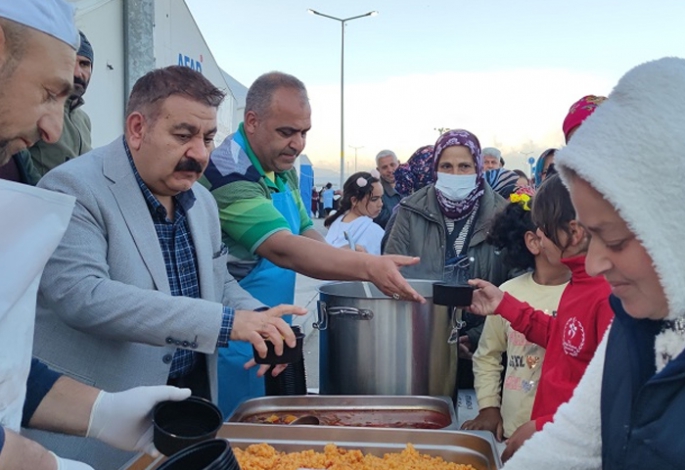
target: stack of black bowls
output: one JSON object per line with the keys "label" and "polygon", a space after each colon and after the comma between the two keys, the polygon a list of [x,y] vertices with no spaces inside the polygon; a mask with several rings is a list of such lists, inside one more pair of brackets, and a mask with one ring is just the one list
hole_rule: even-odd
{"label": "stack of black bowls", "polygon": [[223,423],[223,417],[219,408],[209,401],[199,397],[191,397],[182,401],[168,401],[157,404],[153,412],[154,436],[155,447],[162,453],[170,458],[157,469],[160,470],[241,470],[228,441],[224,439],[215,439],[216,435]]}
{"label": "stack of black bowls", "polygon": [[304,335],[300,327],[293,324],[292,329],[298,340],[298,346],[295,348],[287,348],[283,356],[288,355],[289,366],[276,377],[272,377],[272,371],[276,364],[271,366],[265,377],[265,395],[270,396],[293,395],[306,395],[307,391],[305,365],[302,346]]}

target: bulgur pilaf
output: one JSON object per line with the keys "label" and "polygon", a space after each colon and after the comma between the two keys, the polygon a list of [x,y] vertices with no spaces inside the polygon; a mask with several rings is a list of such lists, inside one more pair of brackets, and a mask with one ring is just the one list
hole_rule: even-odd
{"label": "bulgur pilaf", "polygon": [[235,455],[242,470],[295,470],[302,468],[336,470],[376,470],[380,469],[397,470],[476,470],[473,466],[448,462],[440,457],[434,457],[418,452],[410,443],[401,453],[387,453],[381,458],[370,454],[364,455],[360,450],[350,450],[338,447],[334,444],[327,444],[322,452],[317,452],[310,450],[299,452],[280,452],[266,443],[251,445],[244,450],[234,449]]}

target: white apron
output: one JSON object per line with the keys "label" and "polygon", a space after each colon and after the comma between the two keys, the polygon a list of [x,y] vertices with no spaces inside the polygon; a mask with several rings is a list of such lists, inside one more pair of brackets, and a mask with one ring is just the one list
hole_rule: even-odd
{"label": "white apron", "polygon": [[0,424],[15,431],[19,432],[26,389],[26,383],[31,361],[37,291],[44,266],[58,245],[68,225],[75,201],[74,197],[0,179]]}

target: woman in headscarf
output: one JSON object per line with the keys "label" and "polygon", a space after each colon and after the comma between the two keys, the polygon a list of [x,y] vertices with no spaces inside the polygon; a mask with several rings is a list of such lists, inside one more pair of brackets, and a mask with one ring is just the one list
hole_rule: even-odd
{"label": "woman in headscarf", "polygon": [[580,99],[571,106],[566,116],[562,125],[562,129],[564,134],[567,145],[576,131],[587,118],[594,113],[598,106],[606,100],[607,97],[591,95],[587,95]]}
{"label": "woman in headscarf", "polygon": [[[399,165],[394,174],[395,178],[395,190],[403,197],[409,196],[420,189],[435,182],[435,175],[433,171],[433,145],[429,145],[418,148],[411,156],[406,163]],[[384,251],[390,233],[394,224],[399,205],[396,205],[393,209],[392,213],[385,227],[385,233],[381,242],[381,250]]]}
{"label": "woman in headscarf", "polygon": [[404,197],[408,196],[429,184],[434,183],[435,177],[433,170],[433,145],[427,145],[421,147],[415,151],[406,163],[400,165],[395,171],[395,190]]}
{"label": "woman in headscarf", "polygon": [[[489,226],[494,215],[508,204],[485,182],[480,142],[475,135],[465,130],[450,130],[439,137],[433,149],[435,183],[425,187],[399,202],[395,221],[385,247],[385,253],[403,254],[422,258],[419,264],[402,268],[402,273],[406,278],[439,280],[452,273],[456,264],[465,258],[471,258],[469,277],[484,277],[497,286],[508,279],[508,270],[495,248],[486,242]],[[484,319],[466,313],[467,328],[460,332],[460,356],[468,359],[477,346]]]}
{"label": "woman in headscarf", "polygon": [[[587,274],[605,277],[612,287],[610,301],[615,317],[569,402],[559,408],[552,422],[526,442],[503,469],[509,470],[644,469],[683,469],[685,389],[685,245],[682,240],[685,229],[685,188],[681,180],[685,165],[681,150],[685,147],[685,59],[665,58],[638,66],[623,76],[608,98],[578,130],[567,147],[559,151],[556,164],[562,179],[568,188],[580,222],[591,235],[586,262]],[[660,184],[644,184],[645,161],[658,156],[659,164],[649,166],[650,179]]]}
{"label": "woman in headscarf", "polygon": [[499,168],[497,169],[489,170],[485,172],[485,179],[492,189],[505,199],[508,199],[509,197],[516,189],[519,178],[519,174],[511,170],[503,168]]}
{"label": "woman in headscarf", "polygon": [[554,157],[557,150],[556,148],[549,148],[542,152],[537,161],[534,170],[534,179],[535,189],[539,188],[542,183],[547,177],[547,173],[549,168],[554,162]]}

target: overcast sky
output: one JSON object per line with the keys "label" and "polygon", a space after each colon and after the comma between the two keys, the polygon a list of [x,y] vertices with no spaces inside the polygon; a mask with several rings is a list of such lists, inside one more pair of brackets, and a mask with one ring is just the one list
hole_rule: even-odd
{"label": "overcast sky", "polygon": [[561,124],[570,104],[585,94],[608,94],[619,78],[632,67],[640,63],[665,56],[685,56],[685,0],[620,1],[598,0],[442,0],[438,1],[378,0],[331,1],[319,0],[254,0],[242,2],[218,0],[186,0],[213,54],[220,66],[246,86],[265,71],[278,70],[293,74],[304,81],[310,93],[313,125],[305,152],[316,166],[338,169],[340,159],[340,22],[306,13],[307,7],[342,19],[375,10],[380,14],[347,23],[345,35],[345,145],[349,171],[354,169],[354,150],[348,146],[357,146],[359,171],[373,165],[375,154],[386,147],[396,151],[401,160],[406,160],[417,147],[433,143],[438,136],[435,127],[467,128],[478,135],[483,146],[498,146],[510,157],[508,166],[526,169],[527,154],[535,155],[548,146],[562,146]]}

